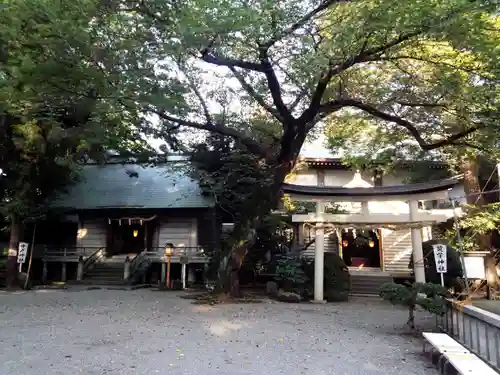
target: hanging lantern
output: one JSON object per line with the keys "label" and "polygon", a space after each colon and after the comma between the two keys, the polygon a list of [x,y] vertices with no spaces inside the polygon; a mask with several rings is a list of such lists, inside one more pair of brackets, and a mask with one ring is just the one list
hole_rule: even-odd
{"label": "hanging lantern", "polygon": [[133,233],[133,237],[137,237],[138,235],[138,230],[134,230]]}
{"label": "hanging lantern", "polygon": [[349,243],[348,242],[347,240],[343,240],[342,242],[342,246],[345,247],[347,247]]}
{"label": "hanging lantern", "polygon": [[131,219],[127,220],[129,221],[129,225],[133,224],[132,223],[132,220]]}
{"label": "hanging lantern", "polygon": [[357,235],[357,233],[356,229],[353,229],[352,232],[353,234],[353,238],[356,239]]}
{"label": "hanging lantern", "polygon": [[373,240],[369,240],[368,244],[370,248],[373,248],[375,246],[375,242]]}

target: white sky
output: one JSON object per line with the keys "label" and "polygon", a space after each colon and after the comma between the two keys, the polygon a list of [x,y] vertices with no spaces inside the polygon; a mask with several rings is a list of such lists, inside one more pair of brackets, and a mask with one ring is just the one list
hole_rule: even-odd
{"label": "white sky", "polygon": [[[326,158],[330,157],[334,157],[324,145],[325,141],[324,135],[320,135],[318,138],[311,142],[305,143],[301,151],[300,155],[306,157]],[[164,143],[162,140],[156,139],[148,139],[148,141],[155,149],[159,149],[159,146]]]}

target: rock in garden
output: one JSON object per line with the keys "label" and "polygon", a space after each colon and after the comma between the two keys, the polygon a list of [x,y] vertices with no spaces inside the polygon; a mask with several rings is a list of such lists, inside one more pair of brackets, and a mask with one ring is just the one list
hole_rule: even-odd
{"label": "rock in garden", "polygon": [[266,294],[269,296],[277,296],[278,294],[278,287],[277,283],[272,281],[268,281],[266,284]]}
{"label": "rock in garden", "polygon": [[302,301],[302,297],[299,294],[290,292],[279,291],[276,297],[277,300],[282,302],[297,303]]}

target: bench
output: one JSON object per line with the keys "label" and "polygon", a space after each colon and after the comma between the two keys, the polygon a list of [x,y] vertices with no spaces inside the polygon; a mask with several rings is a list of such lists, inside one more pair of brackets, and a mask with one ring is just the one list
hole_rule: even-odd
{"label": "bench", "polygon": [[448,335],[444,333],[430,333],[424,332],[423,335],[426,341],[423,346],[424,354],[426,351],[426,343],[429,343],[440,355],[438,362],[438,368],[442,373],[447,374],[450,364],[460,375],[497,375],[499,374],[478,357]]}

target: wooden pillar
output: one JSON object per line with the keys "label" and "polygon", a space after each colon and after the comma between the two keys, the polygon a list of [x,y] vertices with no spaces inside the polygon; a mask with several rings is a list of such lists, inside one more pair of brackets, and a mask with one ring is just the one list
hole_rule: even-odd
{"label": "wooden pillar", "polygon": [[47,262],[44,258],[43,262],[42,277],[42,281],[44,284],[47,280],[48,270],[47,263]]}
{"label": "wooden pillar", "polygon": [[166,264],[167,263],[163,262],[161,264],[161,277],[160,282],[161,280],[161,285],[165,285],[166,279]]}
{"label": "wooden pillar", "polygon": [[147,222],[144,222],[144,250],[147,251],[148,251],[148,230],[149,222],[145,221]]}
{"label": "wooden pillar", "polygon": [[186,289],[186,270],[187,264],[183,263],[181,266],[181,272],[182,288],[185,289]]}
{"label": "wooden pillar", "polygon": [[316,209],[316,218],[317,222],[315,228],[315,255],[314,278],[314,302],[324,302],[324,233],[324,225],[323,221],[324,203],[322,202],[317,202]]}
{"label": "wooden pillar", "polygon": [[129,256],[126,256],[124,264],[124,280],[128,280],[130,276],[130,260]]}
{"label": "wooden pillar", "polygon": [[[414,268],[415,282],[420,283],[426,283],[425,272],[424,257],[422,243],[422,233],[421,228],[411,228],[411,234],[413,253],[413,260]],[[418,219],[418,201],[414,200],[409,201],[410,220],[414,225]]]}
{"label": "wooden pillar", "polygon": [[79,281],[83,280],[84,267],[84,263],[83,258],[84,257],[80,256],[78,261],[77,272],[77,280]]}
{"label": "wooden pillar", "polygon": [[67,278],[67,265],[66,261],[63,261],[62,265],[61,280],[62,282],[66,282]]}

